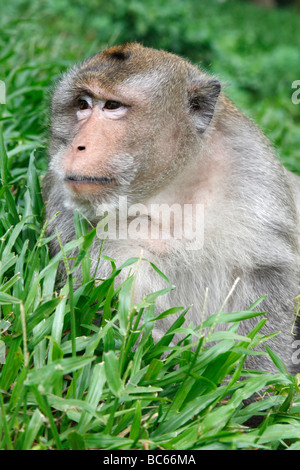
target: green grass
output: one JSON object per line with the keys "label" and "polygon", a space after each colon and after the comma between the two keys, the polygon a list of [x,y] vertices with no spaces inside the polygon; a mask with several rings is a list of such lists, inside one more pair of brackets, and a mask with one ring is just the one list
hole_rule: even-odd
{"label": "green grass", "polygon": [[[264,314],[254,311],[255,304],[247,311],[229,315],[218,312],[201,324],[183,328],[185,308],[176,306],[159,316],[181,314],[166,335],[155,345],[151,333],[155,324],[154,309],[156,298],[168,290],[150,294],[134,306],[131,301],[136,272],[145,260],[131,259],[126,263],[133,269],[126,281],[117,288],[115,281],[121,270],[117,260],[111,260],[111,276],[102,283],[94,279],[89,270],[89,248],[94,234],[75,216],[77,239],[71,242],[52,260],[49,255],[45,216],[40,187],[46,167],[48,89],[57,75],[68,66],[108,44],[131,39],[141,40],[146,44],[169,49],[203,63],[233,85],[227,89],[237,103],[261,124],[275,143],[286,165],[299,171],[299,107],[291,104],[291,82],[297,79],[299,31],[294,28],[297,20],[293,11],[262,11],[252,5],[210,2],[147,2],[115,0],[111,2],[28,2],[17,0],[3,8],[0,44],[0,70],[7,89],[6,105],[0,105],[0,340],[6,344],[6,361],[0,368],[0,449],[253,449],[300,449],[300,399],[298,378],[289,375],[280,359],[267,349],[278,369],[276,375],[242,369],[247,354],[257,354],[255,348],[269,339],[259,333],[265,321]],[[74,282],[68,254],[76,245],[79,250],[83,280],[79,287]],[[237,335],[238,323],[251,316],[257,316],[257,325],[247,337]],[[54,287],[59,261],[67,267],[68,275],[65,285]],[[264,418],[257,428],[250,428],[246,422],[256,414]],[[242,403],[256,392],[261,399],[245,407]],[[176,347],[170,345],[175,333],[182,333],[184,338]],[[226,322],[226,331],[216,333],[214,326]]]}

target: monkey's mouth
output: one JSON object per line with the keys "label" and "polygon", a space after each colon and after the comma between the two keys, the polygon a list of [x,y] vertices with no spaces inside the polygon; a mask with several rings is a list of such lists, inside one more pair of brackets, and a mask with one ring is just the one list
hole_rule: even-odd
{"label": "monkey's mouth", "polygon": [[78,175],[69,175],[64,178],[64,180],[73,191],[77,194],[90,194],[99,192],[104,186],[108,186],[116,184],[116,180],[107,176],[94,177],[90,177]]}
{"label": "monkey's mouth", "polygon": [[106,184],[110,183],[115,182],[115,178],[105,177],[93,177],[79,176],[75,175],[77,176],[67,176],[63,179],[68,182],[73,183],[83,183],[102,184]]}

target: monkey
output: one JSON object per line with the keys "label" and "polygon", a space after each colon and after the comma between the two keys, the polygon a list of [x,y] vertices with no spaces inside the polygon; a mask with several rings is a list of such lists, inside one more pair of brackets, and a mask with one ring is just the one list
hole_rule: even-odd
{"label": "monkey", "polygon": [[[135,285],[137,298],[164,288],[164,281],[151,267],[152,262],[175,284],[175,289],[158,299],[156,307],[159,313],[173,306],[191,306],[186,317],[195,327],[199,325],[204,305],[205,318],[220,311],[235,312],[246,310],[260,297],[266,296],[260,305],[268,319],[261,332],[267,335],[280,330],[279,338],[271,341],[271,349],[281,357],[290,373],[297,373],[300,367],[292,361],[293,343],[298,333],[297,326],[292,330],[295,319],[293,299],[300,293],[299,244],[300,179],[283,167],[267,138],[255,123],[238,109],[226,95],[220,80],[187,60],[168,51],[152,49],[135,42],[105,48],[63,74],[52,93],[49,147],[49,168],[42,184],[50,235],[59,231],[63,244],[75,238],[73,219],[74,211],[79,211],[95,226],[108,214],[120,214],[127,224],[127,236],[106,237],[102,254],[117,260],[120,265],[132,256],[150,260],[140,264]],[[267,355],[251,355],[245,360],[248,368],[272,371],[277,370]],[[190,211],[189,233],[179,233],[174,212],[197,207],[200,213]],[[173,316],[158,321],[152,337],[159,338],[173,324]],[[99,255],[99,240],[95,240],[91,248],[91,271],[95,270]],[[239,332],[246,336],[255,325],[258,319],[249,319],[240,323]],[[96,276],[103,280],[110,272],[110,263],[104,259],[100,263]],[[51,254],[59,252],[59,241],[55,237],[51,243]],[[201,235],[195,244],[193,226]],[[128,211],[123,210],[120,201],[126,201]],[[126,278],[126,270],[120,274],[120,282]],[[165,210],[160,213],[152,209],[163,206]],[[119,218],[115,225],[119,231],[121,223]],[[164,221],[169,223],[169,229],[163,227]]]}

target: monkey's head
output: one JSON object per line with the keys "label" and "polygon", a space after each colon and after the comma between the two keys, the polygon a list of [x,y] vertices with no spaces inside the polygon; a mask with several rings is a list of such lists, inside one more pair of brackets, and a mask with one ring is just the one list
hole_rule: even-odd
{"label": "monkey's head", "polygon": [[185,60],[167,52],[154,50],[135,43],[109,48],[93,56],[64,75],[53,93],[51,110],[52,116],[50,151],[50,169],[57,175],[66,194],[67,203],[74,207],[113,201],[120,195],[127,195],[133,203],[150,196],[178,176],[189,159],[201,156],[201,146],[213,125],[213,118],[221,84]]}

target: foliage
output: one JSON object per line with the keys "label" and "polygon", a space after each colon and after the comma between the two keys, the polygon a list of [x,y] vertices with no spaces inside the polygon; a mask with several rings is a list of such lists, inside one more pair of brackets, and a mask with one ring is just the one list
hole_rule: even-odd
{"label": "foliage", "polygon": [[[299,80],[300,43],[299,10],[266,10],[247,2],[207,0],[190,0],[186,1],[168,0],[112,0],[108,2],[103,0],[77,1],[62,0],[30,2],[23,0],[5,1],[1,13],[0,61],[2,75],[7,87],[7,108],[14,118],[14,123],[9,120],[9,129],[20,129],[20,119],[26,114],[28,123],[21,123],[29,140],[40,138],[46,122],[45,107],[48,87],[58,74],[73,64],[109,45],[126,41],[141,41],[144,45],[167,49],[187,57],[219,76],[225,85],[227,94],[251,117],[258,122],[274,144],[282,161],[291,169],[300,172],[299,154],[300,140],[298,129],[300,118],[299,107],[291,102],[293,80]],[[16,112],[22,106],[24,113]]]}
{"label": "foliage", "polygon": [[[151,333],[155,322],[154,313],[155,299],[166,291],[151,294],[134,306],[131,302],[135,276],[140,264],[148,261],[132,259],[125,264],[133,268],[127,280],[117,288],[115,282],[121,268],[111,259],[111,275],[102,284],[89,273],[89,246],[94,235],[75,216],[78,238],[65,246],[55,258],[50,259],[40,184],[46,169],[47,104],[49,88],[59,73],[77,61],[109,44],[132,40],[174,51],[201,63],[231,84],[227,92],[261,124],[274,141],[286,163],[299,171],[299,134],[295,131],[299,120],[299,108],[291,103],[291,82],[297,78],[299,58],[299,19],[293,11],[263,11],[252,5],[234,2],[162,1],[112,0],[108,2],[92,0],[88,2],[63,0],[32,2],[16,0],[2,7],[0,49],[1,76],[7,89],[6,105],[0,105],[0,238],[0,340],[6,345],[6,363],[0,366],[0,449],[194,449],[299,448],[300,428],[299,424],[300,400],[297,378],[288,374],[279,358],[268,350],[279,371],[274,375],[242,369],[247,354],[257,354],[256,347],[267,340],[259,331],[266,320],[254,308],[229,316],[220,312],[203,323],[183,328],[184,307],[175,307],[159,315],[174,315],[174,324],[159,342],[154,344]],[[77,287],[71,270],[64,285],[57,292],[55,281],[60,260],[68,267],[68,253],[75,246],[79,247],[84,282]],[[257,316],[257,325],[247,337],[237,335],[238,324],[250,316]],[[265,418],[256,428],[249,427],[247,422],[254,414]],[[170,344],[175,333],[182,333],[183,339],[175,347]],[[260,399],[245,407],[243,402],[256,392]],[[225,323],[226,331],[216,332],[213,327],[220,323]]]}

